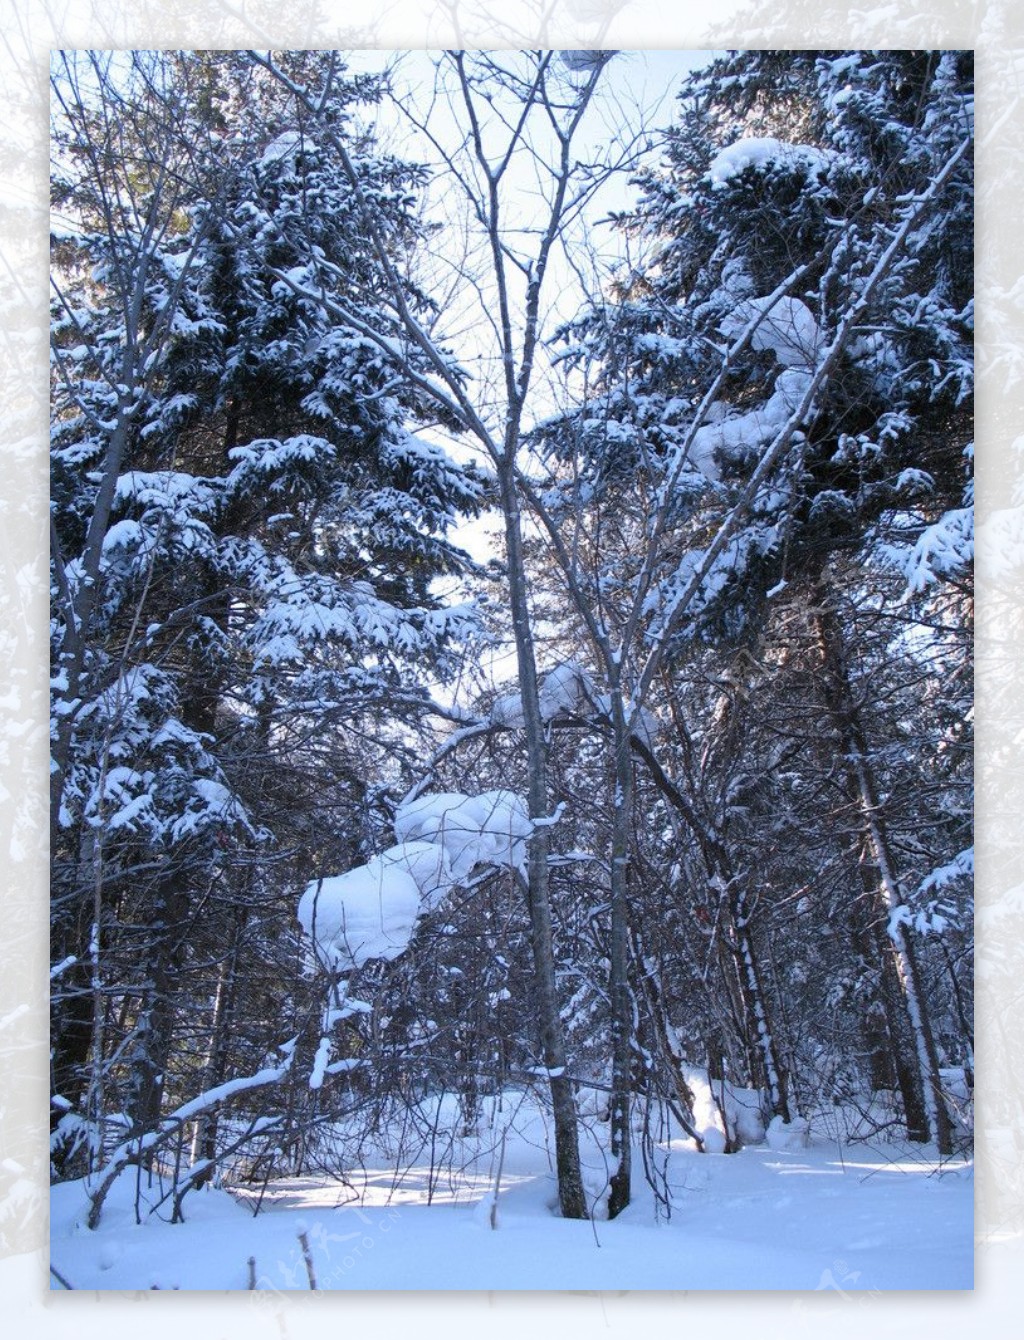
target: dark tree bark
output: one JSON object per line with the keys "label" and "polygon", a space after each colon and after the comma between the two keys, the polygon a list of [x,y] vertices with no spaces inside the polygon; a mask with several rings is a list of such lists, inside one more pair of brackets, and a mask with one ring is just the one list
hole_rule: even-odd
{"label": "dark tree bark", "polygon": [[631,1124],[633,1015],[629,979],[629,947],[628,938],[630,879],[630,843],[633,815],[634,770],[625,705],[618,685],[612,685],[612,768],[613,792],[610,891],[610,964],[609,983],[612,1035],[612,1081],[610,1147],[612,1158],[617,1161],[609,1184],[608,1218],[615,1218],[630,1203],[632,1142]]}

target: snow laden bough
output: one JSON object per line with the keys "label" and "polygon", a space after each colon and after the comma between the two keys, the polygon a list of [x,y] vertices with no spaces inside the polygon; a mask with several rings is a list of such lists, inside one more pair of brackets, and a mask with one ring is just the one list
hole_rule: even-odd
{"label": "snow laden bough", "polygon": [[359,968],[372,959],[393,960],[407,949],[419,918],[435,909],[454,887],[466,884],[477,869],[507,868],[521,871],[525,868],[527,843],[533,829],[524,801],[512,791],[496,790],[473,796],[450,792],[425,794],[400,806],[393,822],[398,843],[347,873],[310,881],[299,900],[297,916],[322,965],[330,972],[343,973]]}
{"label": "snow laden bough", "polygon": [[[548,723],[559,719],[608,726],[612,716],[612,701],[609,695],[598,692],[588,672],[573,660],[555,664],[544,676],[539,683],[539,704],[542,721]],[[523,729],[525,722],[521,694],[516,690],[496,698],[490,707],[489,720],[492,725],[512,729]],[[658,730],[657,718],[644,708],[636,709],[627,701],[625,705],[627,717],[631,724],[631,734],[647,746],[652,746]]]}

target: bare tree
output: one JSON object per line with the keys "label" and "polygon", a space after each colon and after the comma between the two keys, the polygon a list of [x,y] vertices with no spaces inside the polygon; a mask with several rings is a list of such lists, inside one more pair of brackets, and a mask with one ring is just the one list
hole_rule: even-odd
{"label": "bare tree", "polygon": [[[579,149],[581,126],[594,97],[607,59],[598,52],[570,62],[551,52],[502,57],[454,52],[440,58],[433,105],[424,114],[408,103],[405,111],[441,160],[444,186],[454,186],[468,211],[473,251],[457,259],[459,287],[476,312],[475,338],[487,340],[495,374],[482,396],[442,345],[441,334],[416,317],[408,300],[406,282],[388,252],[383,221],[366,201],[354,170],[349,172],[352,188],[389,279],[391,301],[404,329],[408,348],[425,357],[430,373],[420,373],[403,351],[360,324],[357,314],[338,308],[334,314],[383,348],[401,373],[434,399],[443,416],[473,438],[492,466],[504,530],[506,583],[523,712],[530,816],[547,821],[550,809],[545,723],[541,712],[523,516],[526,491],[520,453],[535,399],[544,310],[553,258],[570,225],[616,164],[582,162]],[[552,1096],[561,1211],[568,1218],[588,1213],[580,1174],[576,1120],[557,991],[549,877],[550,827],[542,821],[530,846],[526,885],[535,973],[534,986],[542,1049]],[[622,800],[613,864],[624,878],[631,761],[627,750],[615,753]],[[282,80],[308,115],[316,116],[323,93],[296,85],[269,57],[254,53],[254,58]],[[628,1188],[628,1102],[617,1110],[613,1137],[624,1165],[621,1177]],[[615,961],[625,963],[625,921],[617,915],[613,939],[622,949]],[[530,216],[524,219],[515,204],[524,190],[535,196]],[[615,1045],[619,1071],[628,1065],[628,1035]],[[345,144],[337,136],[332,144],[342,164],[350,163]],[[619,163],[629,162],[632,145],[616,146]],[[618,1014],[627,1013],[620,976]],[[628,1202],[628,1189],[618,1193],[621,1204]]]}

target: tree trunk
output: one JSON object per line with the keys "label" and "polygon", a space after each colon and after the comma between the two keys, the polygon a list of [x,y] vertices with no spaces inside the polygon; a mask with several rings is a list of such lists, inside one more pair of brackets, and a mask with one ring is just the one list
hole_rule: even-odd
{"label": "tree trunk", "polygon": [[728,883],[729,910],[733,928],[734,948],[742,996],[745,1007],[748,1045],[754,1049],[765,1088],[767,1092],[772,1116],[779,1116],[786,1122],[792,1120],[788,1100],[788,1077],[780,1061],[768,1001],[763,985],[759,959],[750,930],[750,915],[746,892],[742,886],[742,877],[734,876]]}
{"label": "tree trunk", "polygon": [[[888,922],[887,930],[902,1000],[913,1041],[914,1060],[925,1115],[926,1139],[935,1139],[941,1155],[952,1153],[952,1133],[942,1091],[939,1065],[916,955],[899,912],[906,905],[896,874],[896,865],[887,835],[861,717],[851,691],[841,627],[826,597],[818,602],[816,624],[824,668],[823,685],[828,708],[840,737],[840,749],[860,814],[864,842],[877,875],[874,891]],[[920,1138],[914,1111],[915,1129],[910,1138]],[[913,1117],[908,1110],[908,1128]]]}
{"label": "tree trunk", "polygon": [[[220,965],[215,996],[209,1049],[207,1054],[202,1087],[206,1092],[227,1080],[228,1046],[237,993],[237,969],[242,937],[248,913],[243,907],[236,910],[235,926],[229,955]],[[216,1158],[218,1126],[218,1109],[212,1109],[200,1116],[196,1123],[191,1150],[191,1160],[193,1164],[205,1159],[212,1165]]]}
{"label": "tree trunk", "polygon": [[859,958],[870,968],[877,983],[875,997],[864,1014],[861,1027],[870,1058],[872,1088],[899,1089],[908,1135],[911,1140],[925,1142],[929,1139],[927,1116],[918,1073],[914,1065],[907,1063],[912,1050],[906,1014],[902,1004],[902,991],[892,944],[885,932],[885,911],[879,899],[877,875],[868,853],[864,851],[858,863],[864,898],[858,899],[853,909],[854,946]]}
{"label": "tree trunk", "polygon": [[134,1137],[154,1130],[160,1120],[165,1076],[170,1055],[178,1006],[178,996],[187,946],[186,921],[190,903],[185,873],[176,870],[162,877],[156,891],[152,912],[154,931],[148,952],[146,970],[147,992],[141,1003],[134,1046],[131,1051],[125,1110],[131,1122],[131,1132]]}
{"label": "tree trunk", "polygon": [[[557,991],[549,881],[549,827],[543,824],[536,829],[528,848],[527,895],[539,1030],[544,1063],[548,1076],[554,1117],[556,1160],[560,1208],[564,1218],[586,1218],[587,1210],[579,1159],[577,1117],[571,1079],[567,1073],[565,1044]],[[509,450],[499,474],[505,525],[510,603],[524,718],[529,785],[528,790],[529,812],[532,820],[548,817],[547,744],[540,708],[536,665],[528,604],[520,514],[514,478],[514,455]]]}
{"label": "tree trunk", "polygon": [[610,964],[609,985],[612,1037],[612,1079],[610,1151],[617,1164],[610,1180],[608,1216],[613,1219],[629,1204],[631,1193],[631,1112],[632,1008],[628,977],[629,961],[628,928],[629,892],[629,855],[633,797],[633,766],[623,700],[617,686],[613,686],[612,699],[613,745],[613,813],[610,879]]}

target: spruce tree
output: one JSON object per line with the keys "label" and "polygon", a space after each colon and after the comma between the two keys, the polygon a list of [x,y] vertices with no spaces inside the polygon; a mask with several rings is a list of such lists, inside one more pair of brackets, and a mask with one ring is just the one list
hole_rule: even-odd
{"label": "spruce tree", "polygon": [[[372,346],[295,290],[297,285],[344,297],[368,321],[387,328],[376,261],[353,211],[351,183],[276,87],[239,89],[250,70],[233,59],[134,54],[128,79],[96,58],[86,74],[59,60],[54,79],[62,110],[55,187],[69,226],[54,256],[53,643],[55,660],[54,955],[93,964],[89,983],[72,968],[55,998],[54,1092],[81,1117],[123,1110],[133,1134],[155,1129],[168,1089],[187,1096],[197,1054],[205,1054],[208,1080],[237,1062],[217,1040],[217,975],[242,946],[258,978],[261,960],[295,959],[292,882],[322,860],[348,860],[359,850],[368,754],[429,708],[429,677],[442,674],[474,620],[468,608],[448,609],[435,593],[434,579],[463,570],[464,558],[445,536],[458,514],[479,507],[484,481],[406,428],[416,404]],[[382,201],[395,250],[417,246],[416,170],[378,152],[355,122],[359,100],[376,94],[376,86],[337,77],[328,110],[334,134],[348,135],[363,188]],[[185,1028],[189,1005],[209,999],[211,1045]],[[244,103],[246,124],[230,135],[225,114]]]}

